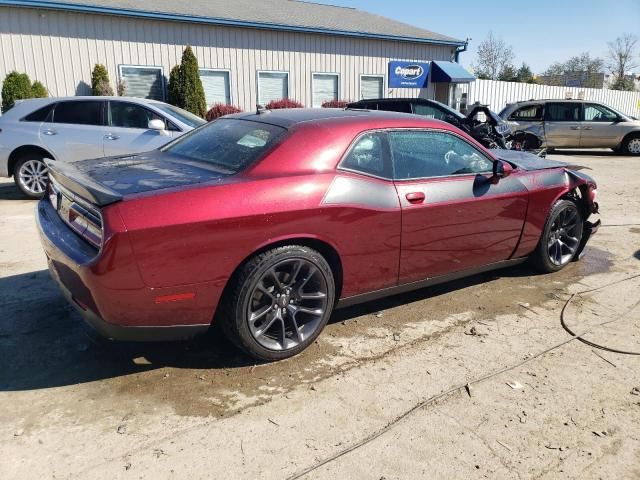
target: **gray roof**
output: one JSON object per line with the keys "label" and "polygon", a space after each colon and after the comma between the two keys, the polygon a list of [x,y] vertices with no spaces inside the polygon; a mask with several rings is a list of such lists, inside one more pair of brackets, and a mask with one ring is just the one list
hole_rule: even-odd
{"label": "gray roof", "polygon": [[0,5],[8,4],[56,9],[86,11],[109,14],[137,16],[175,20],[286,30],[292,30],[374,38],[394,39],[417,42],[459,45],[465,43],[460,40],[424,29],[353,8],[333,6],[295,0],[156,0],[145,2],[137,0],[85,0],[51,1],[24,0],[17,2],[0,0]]}

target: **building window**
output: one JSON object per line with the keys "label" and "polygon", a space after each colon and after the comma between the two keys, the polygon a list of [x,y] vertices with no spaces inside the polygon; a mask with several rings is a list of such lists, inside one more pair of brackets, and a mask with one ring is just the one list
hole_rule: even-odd
{"label": "building window", "polygon": [[125,95],[131,97],[145,98],[164,101],[164,79],[162,67],[134,66],[120,65],[119,69],[120,75],[120,79],[123,83],[125,87]]}
{"label": "building window", "polygon": [[384,76],[380,75],[361,75],[360,80],[360,93],[361,99],[383,98],[384,80]]}
{"label": "building window", "polygon": [[321,107],[324,102],[335,100],[338,100],[339,96],[339,75],[337,74],[314,73],[312,76],[312,107]]}
{"label": "building window", "polygon": [[231,104],[230,85],[230,74],[228,70],[201,69],[199,71],[201,81],[204,89],[205,97],[208,108],[215,104]]}
{"label": "building window", "polygon": [[264,106],[270,102],[289,98],[289,74],[286,72],[268,72],[262,71],[258,73],[258,103]]}

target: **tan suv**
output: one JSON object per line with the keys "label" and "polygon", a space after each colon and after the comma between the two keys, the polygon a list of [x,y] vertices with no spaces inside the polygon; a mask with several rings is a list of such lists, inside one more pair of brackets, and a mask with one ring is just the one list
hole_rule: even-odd
{"label": "tan suv", "polygon": [[510,104],[500,112],[500,116],[510,123],[513,131],[521,130],[535,134],[546,143],[547,149],[562,148],[608,148],[630,155],[640,155],[640,121],[599,103],[579,100],[535,100]]}

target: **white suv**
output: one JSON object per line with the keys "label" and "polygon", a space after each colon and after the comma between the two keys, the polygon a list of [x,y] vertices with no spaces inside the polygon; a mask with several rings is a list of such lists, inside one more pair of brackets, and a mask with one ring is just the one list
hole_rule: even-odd
{"label": "white suv", "polygon": [[203,119],[177,107],[157,101],[124,97],[67,97],[24,100],[18,103],[0,117],[0,176],[8,177],[13,176],[16,184],[25,195],[34,198],[42,197],[46,188],[47,172],[43,159],[48,158],[58,161],[73,161],[85,159],[138,153],[159,148],[173,139],[205,123]]}

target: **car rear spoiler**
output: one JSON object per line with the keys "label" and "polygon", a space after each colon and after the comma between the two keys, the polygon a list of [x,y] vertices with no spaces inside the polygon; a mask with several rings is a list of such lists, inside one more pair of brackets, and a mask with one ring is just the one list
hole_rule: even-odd
{"label": "car rear spoiler", "polygon": [[48,167],[49,175],[56,183],[73,193],[97,206],[105,206],[122,200],[122,195],[107,187],[97,182],[90,177],[84,174],[71,164],[52,160],[53,159],[44,159],[45,163]]}

